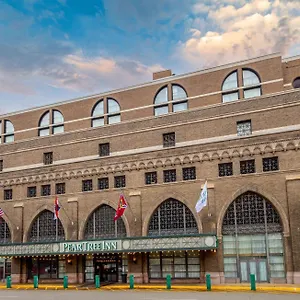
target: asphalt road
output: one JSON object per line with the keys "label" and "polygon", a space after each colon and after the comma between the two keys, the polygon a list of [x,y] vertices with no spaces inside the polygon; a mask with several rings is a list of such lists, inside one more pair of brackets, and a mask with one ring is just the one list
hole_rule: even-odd
{"label": "asphalt road", "polygon": [[12,290],[8,291],[4,290],[0,292],[0,300],[31,300],[35,299],[44,300],[50,300],[54,299],[61,300],[92,300],[96,299],[103,300],[174,300],[216,300],[214,299],[223,300],[271,300],[299,300],[299,294],[278,294],[270,293],[272,294],[262,293],[236,293],[232,292],[228,293],[216,292],[183,292],[161,291],[156,292],[150,291],[95,291],[34,291],[36,290],[28,291],[16,291]]}

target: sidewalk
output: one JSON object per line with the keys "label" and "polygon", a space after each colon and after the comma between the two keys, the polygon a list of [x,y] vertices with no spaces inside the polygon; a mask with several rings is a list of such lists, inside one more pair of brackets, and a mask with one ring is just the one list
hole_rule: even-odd
{"label": "sidewalk", "polygon": [[[286,284],[282,285],[262,284],[256,284],[256,292],[283,293],[300,293],[300,285],[290,285]],[[212,292],[250,292],[250,284],[228,284],[224,285],[212,285]],[[191,285],[175,284],[171,286],[171,290],[176,291],[194,291],[196,292],[207,291],[205,284]],[[135,284],[134,287],[135,290],[151,290],[158,291],[167,290],[166,285],[160,284]],[[124,291],[130,289],[129,284],[114,284],[110,285],[106,285],[97,290],[105,290],[120,290]],[[39,290],[64,290],[63,285],[61,284],[39,284]],[[34,290],[33,284],[13,284],[11,290]],[[68,290],[96,290],[95,286],[92,285],[87,287],[79,285],[69,285]],[[6,284],[0,284],[0,290],[6,289]]]}

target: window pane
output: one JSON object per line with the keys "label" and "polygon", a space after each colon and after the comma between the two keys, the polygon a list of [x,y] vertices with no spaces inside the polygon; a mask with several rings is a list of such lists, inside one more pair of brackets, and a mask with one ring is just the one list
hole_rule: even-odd
{"label": "window pane", "polygon": [[222,89],[223,91],[237,88],[238,87],[237,72],[234,72],[226,78],[223,84]]}
{"label": "window pane", "polygon": [[235,101],[239,99],[239,97],[238,92],[232,92],[234,93],[224,94],[222,95],[224,104],[226,102],[228,102]]}
{"label": "window pane", "polygon": [[3,133],[9,134],[14,132],[14,128],[13,124],[9,121],[5,121],[5,132]]}
{"label": "window pane", "polygon": [[177,103],[173,104],[173,112],[175,112],[187,110],[187,102],[182,102],[184,103]]}
{"label": "window pane", "polygon": [[96,116],[104,114],[104,104],[103,100],[99,102],[95,107],[93,111],[93,116]]}
{"label": "window pane", "polygon": [[60,126],[57,126],[53,127],[53,134],[63,133],[64,131],[64,125]]}
{"label": "window pane", "polygon": [[50,124],[50,114],[49,112],[45,114],[42,118],[40,122],[40,126],[39,124],[40,127],[47,126]]}
{"label": "window pane", "polygon": [[7,135],[9,136],[5,136],[4,139],[4,143],[7,143],[14,142],[14,135]]}
{"label": "window pane", "polygon": [[103,126],[104,124],[104,118],[96,118],[98,119],[93,119],[92,122],[92,127],[96,127]]}
{"label": "window pane", "polygon": [[173,85],[172,88],[172,99],[174,100],[183,99],[187,98],[187,95],[184,89],[181,87],[177,85]]}
{"label": "window pane", "polygon": [[120,115],[117,115],[113,116],[109,116],[108,119],[108,124],[112,124],[121,122],[121,117]]}
{"label": "window pane", "polygon": [[261,88],[259,87],[257,88],[252,89],[244,90],[244,98],[247,98],[245,99],[256,97],[261,96]]}
{"label": "window pane", "polygon": [[59,124],[64,122],[64,119],[62,114],[58,111],[55,111],[54,109],[53,114],[53,124]]}
{"label": "window pane", "polygon": [[45,128],[47,129],[40,129],[39,132],[39,136],[48,136],[49,134],[49,128]]}
{"label": "window pane", "polygon": [[243,80],[244,86],[248,86],[258,84],[260,84],[260,81],[257,75],[253,72],[249,70],[243,70]]}
{"label": "window pane", "polygon": [[120,107],[117,101],[113,99],[108,99],[108,113],[120,112],[118,111],[120,111]]}
{"label": "window pane", "polygon": [[168,107],[167,105],[165,106],[155,107],[155,116],[164,115],[164,114],[168,114]]}
{"label": "window pane", "polygon": [[167,87],[164,88],[156,95],[154,103],[157,104],[168,102],[168,96],[167,91],[168,93]]}

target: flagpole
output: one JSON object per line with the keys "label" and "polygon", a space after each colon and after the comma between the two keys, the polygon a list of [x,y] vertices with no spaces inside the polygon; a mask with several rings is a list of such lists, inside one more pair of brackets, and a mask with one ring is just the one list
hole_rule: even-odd
{"label": "flagpole", "polygon": [[58,218],[56,218],[56,241],[58,241]]}
{"label": "flagpole", "polygon": [[[208,217],[211,217],[210,209],[210,205],[209,202],[211,201],[207,201],[208,215]],[[207,183],[207,198],[208,196],[208,189],[209,191],[208,187],[207,178],[205,178],[205,183],[203,184]]]}
{"label": "flagpole", "polygon": [[[127,205],[129,208],[131,212],[134,217],[134,220],[136,223],[137,219],[134,213],[133,214],[133,210],[132,210],[130,205],[128,201],[127,200]],[[124,189],[120,188],[122,194],[124,194],[123,190]]]}

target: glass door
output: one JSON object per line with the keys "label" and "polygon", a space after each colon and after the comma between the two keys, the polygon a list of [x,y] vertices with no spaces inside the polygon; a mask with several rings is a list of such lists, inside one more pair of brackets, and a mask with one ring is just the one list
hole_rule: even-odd
{"label": "glass door", "polygon": [[254,274],[255,276],[256,282],[268,282],[267,260],[266,258],[256,258],[250,257],[252,258],[244,258],[240,260],[240,274],[241,282],[249,282],[250,280],[250,274]]}

